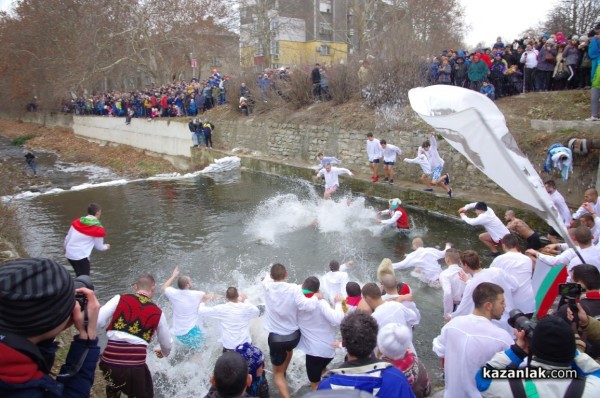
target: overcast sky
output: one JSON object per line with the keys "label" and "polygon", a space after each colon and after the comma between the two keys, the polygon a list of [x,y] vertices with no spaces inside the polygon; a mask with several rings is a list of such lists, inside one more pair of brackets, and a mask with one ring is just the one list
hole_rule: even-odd
{"label": "overcast sky", "polygon": [[[535,25],[546,16],[547,12],[556,4],[558,0],[503,0],[499,2],[493,2],[481,0],[459,0],[465,8],[466,18],[466,24],[471,26],[471,30],[466,36],[466,43],[470,48],[482,41],[489,45],[493,44],[498,36],[502,37],[505,42],[511,42],[524,30]],[[0,9],[5,10],[9,9],[14,0],[0,0]]]}

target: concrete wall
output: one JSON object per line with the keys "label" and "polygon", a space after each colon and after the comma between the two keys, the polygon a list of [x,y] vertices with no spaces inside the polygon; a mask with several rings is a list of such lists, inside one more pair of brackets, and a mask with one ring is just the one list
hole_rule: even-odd
{"label": "concrete wall", "polygon": [[160,120],[133,119],[130,125],[125,125],[125,118],[74,116],[72,128],[76,135],[90,139],[123,144],[165,155],[190,157],[190,148],[192,144],[192,138],[186,123],[178,121]]}

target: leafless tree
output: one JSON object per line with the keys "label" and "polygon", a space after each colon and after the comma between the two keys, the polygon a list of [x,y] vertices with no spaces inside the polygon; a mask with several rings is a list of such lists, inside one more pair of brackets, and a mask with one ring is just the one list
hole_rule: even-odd
{"label": "leafless tree", "polygon": [[561,0],[548,12],[546,20],[542,25],[542,31],[551,33],[562,32],[567,36],[576,34],[577,35],[589,32],[599,21],[600,17],[600,0]]}

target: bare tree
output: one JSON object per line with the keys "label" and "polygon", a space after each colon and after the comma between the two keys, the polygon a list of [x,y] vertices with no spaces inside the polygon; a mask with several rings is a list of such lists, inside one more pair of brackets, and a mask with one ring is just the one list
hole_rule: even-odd
{"label": "bare tree", "polygon": [[566,36],[576,34],[586,33],[593,28],[600,18],[600,0],[559,0],[555,7],[548,12],[546,20],[542,25],[543,32],[563,32]]}

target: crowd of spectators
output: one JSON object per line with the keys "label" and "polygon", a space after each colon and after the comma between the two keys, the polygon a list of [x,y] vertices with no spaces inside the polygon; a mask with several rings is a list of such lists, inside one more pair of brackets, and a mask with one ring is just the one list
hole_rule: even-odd
{"label": "crowd of spectators", "polygon": [[422,76],[426,83],[453,85],[472,89],[481,92],[492,99],[533,91],[539,92],[589,88],[590,84],[592,61],[588,53],[589,42],[596,34],[594,29],[590,33],[581,35],[572,35],[567,39],[561,31],[554,34],[545,34],[538,38],[528,37],[516,39],[510,44],[505,43],[500,36],[491,48],[481,48],[471,52],[467,50],[443,50],[440,55],[425,59],[422,65]]}

